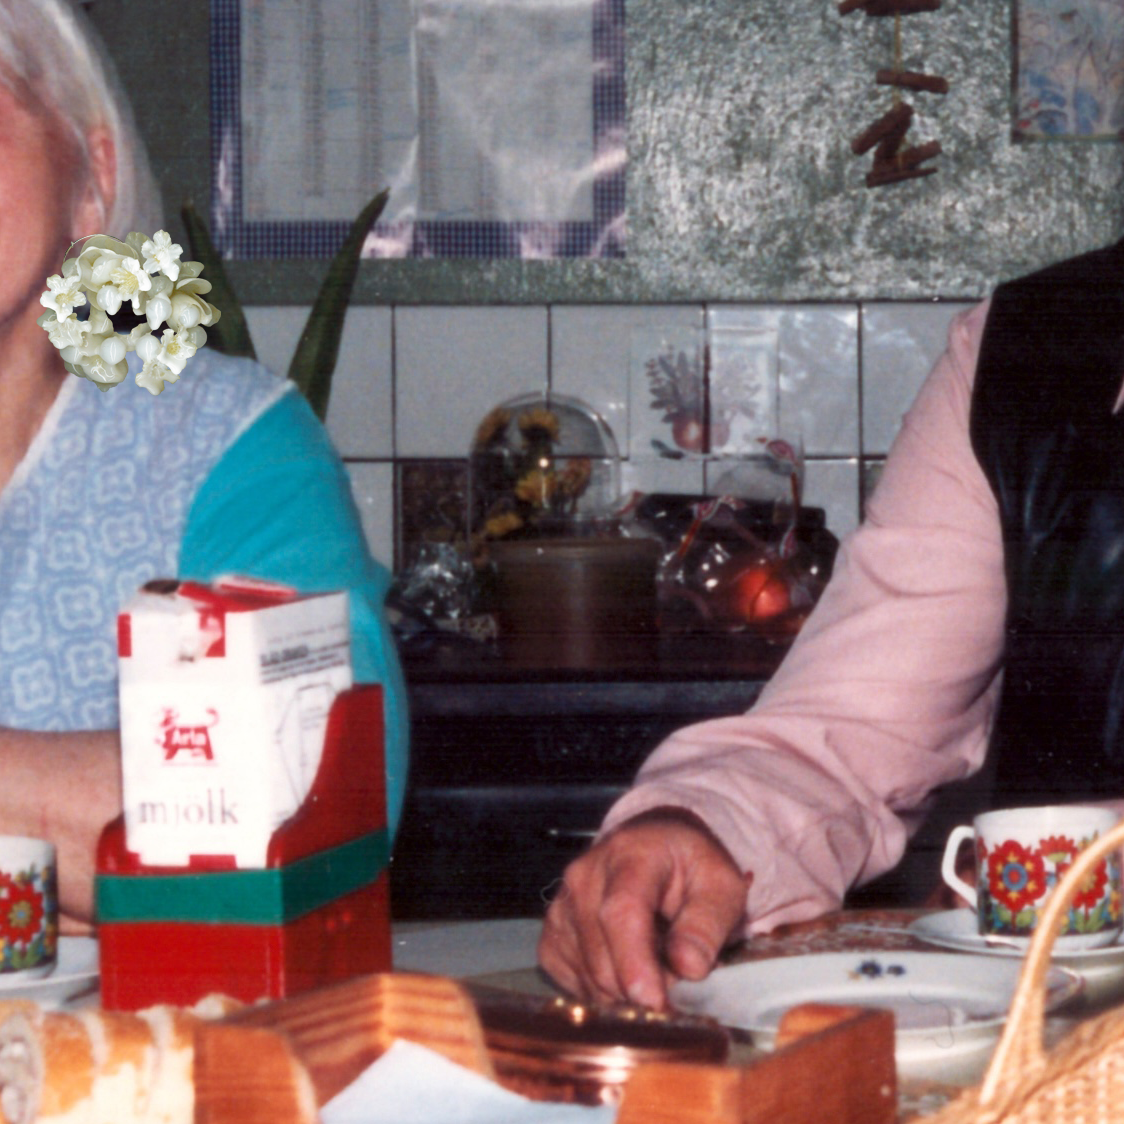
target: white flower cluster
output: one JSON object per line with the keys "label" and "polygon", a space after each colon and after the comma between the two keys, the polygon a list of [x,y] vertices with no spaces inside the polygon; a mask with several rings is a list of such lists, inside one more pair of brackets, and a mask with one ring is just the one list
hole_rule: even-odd
{"label": "white flower cluster", "polygon": [[[161,394],[165,383],[177,381],[188,359],[207,342],[204,327],[219,321],[219,310],[202,298],[212,286],[200,277],[203,266],[199,262],[179,260],[183,248],[172,242],[167,231],[157,231],[150,240],[141,232],[130,233],[124,242],[105,235],[91,236],[78,256],[64,261],[61,274],[50,276],[39,302],[49,309],[36,320],[47,332],[69,372],[91,380],[102,392],[120,383],[127,375],[126,354],[135,350],[144,363],[135,381],[153,394]],[[116,331],[110,319],[129,300],[135,313],[146,318],[126,335]],[[73,310],[86,304],[89,293],[89,317],[80,321]]]}

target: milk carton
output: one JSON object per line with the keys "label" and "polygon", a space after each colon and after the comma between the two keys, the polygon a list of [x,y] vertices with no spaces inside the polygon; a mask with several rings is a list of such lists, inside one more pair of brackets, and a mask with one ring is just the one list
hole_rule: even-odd
{"label": "milk carton", "polygon": [[271,833],[299,808],[315,777],[323,746],[328,712],[337,694],[352,685],[347,594],[302,596],[285,587],[241,579],[224,579],[212,586],[174,581],[149,582],[124,608],[118,618],[122,758],[126,843],[149,866],[186,866],[193,856],[220,856],[242,869],[264,867]]}

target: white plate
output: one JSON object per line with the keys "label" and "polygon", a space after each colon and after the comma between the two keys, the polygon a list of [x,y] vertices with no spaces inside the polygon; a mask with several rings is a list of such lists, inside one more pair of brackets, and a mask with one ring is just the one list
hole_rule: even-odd
{"label": "white plate", "polygon": [[[1021,972],[1021,963],[955,953],[857,951],[775,958],[719,968],[704,982],[677,982],[670,993],[673,1006],[682,1012],[709,1016],[726,1025],[751,1031],[756,1044],[770,1049],[783,1012],[794,1006],[811,1001],[892,1009],[896,1019],[895,1054],[899,1074],[942,1081],[972,1081],[979,1077],[1005,1020]],[[1069,971],[1051,967],[1047,980],[1047,1010],[1052,1010],[1081,991],[1081,980]]]}
{"label": "white plate", "polygon": [[55,969],[50,975],[36,979],[0,974],[0,999],[7,1000],[19,998],[31,1000],[45,1007],[56,1007],[89,994],[95,994],[99,976],[98,946],[96,939],[88,937],[61,937],[59,941],[58,958]]}
{"label": "white plate", "polygon": [[[935,946],[993,956],[1022,958],[1026,948],[988,942],[978,933],[975,911],[968,909],[955,909],[926,915],[909,924],[909,932],[918,939]],[[1086,998],[1091,1002],[1099,1002],[1124,992],[1124,943],[1119,942],[1093,949],[1053,952],[1051,963],[1072,970],[1084,980]]]}
{"label": "white plate", "polygon": [[[999,940],[992,942],[978,933],[976,913],[969,909],[956,909],[922,916],[907,927],[912,935],[931,944],[959,950],[1013,957],[1022,957],[1028,946],[1007,944]],[[1097,948],[1059,951],[1056,945],[1052,957],[1053,962],[1071,965],[1118,961],[1124,964],[1124,945],[1118,942]]]}

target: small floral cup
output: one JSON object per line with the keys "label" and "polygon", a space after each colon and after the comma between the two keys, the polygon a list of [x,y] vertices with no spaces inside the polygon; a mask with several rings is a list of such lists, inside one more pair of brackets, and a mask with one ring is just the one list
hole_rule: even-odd
{"label": "small floral cup", "polygon": [[[1023,943],[1034,933],[1045,900],[1079,852],[1119,822],[1119,814],[1104,808],[1063,805],[993,811],[976,817],[972,826],[957,826],[949,836],[942,863],[943,880],[976,907],[980,936]],[[1124,925],[1121,855],[1114,852],[1097,865],[1075,896],[1057,940],[1057,950],[1075,951],[1108,945],[1118,938]],[[963,842],[975,840],[977,882],[973,888],[956,873],[956,857]]]}
{"label": "small floral cup", "polygon": [[31,978],[46,976],[55,969],[58,941],[58,912],[56,848],[46,840],[17,836],[0,836],[0,980],[15,974]]}

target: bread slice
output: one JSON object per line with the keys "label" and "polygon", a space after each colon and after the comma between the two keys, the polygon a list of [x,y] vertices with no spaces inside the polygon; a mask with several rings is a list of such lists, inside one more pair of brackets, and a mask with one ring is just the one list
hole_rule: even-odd
{"label": "bread slice", "polygon": [[[30,1002],[0,1003],[0,1124],[194,1124],[196,1117],[196,1039],[200,1027],[211,1025],[205,1015],[215,1018],[231,1013],[240,1004],[216,997],[187,1010],[159,1005],[136,1013],[84,1009],[73,1013],[45,1010]],[[291,1112],[278,1111],[283,1099],[270,1089],[271,1124],[312,1124],[316,1117],[311,1082],[280,1036],[272,1034],[274,1054],[283,1053],[288,1057],[288,1068],[269,1067],[270,1080],[283,1090],[286,1080],[294,1091]],[[247,1072],[270,1053],[261,1031],[253,1049],[230,1050]],[[214,1121],[251,1122],[255,1117],[239,1114],[213,1117]]]}
{"label": "bread slice", "polygon": [[[56,1120],[68,1124],[139,1124],[150,1119],[148,1114],[159,1061],[158,1050],[147,1022],[132,1013],[87,1010],[71,1013],[44,1010],[32,1004],[0,1006],[0,1119],[6,1124],[50,1124]],[[189,1100],[187,1115],[179,1117],[187,1124],[192,1120]]]}
{"label": "bread slice", "polygon": [[57,1014],[49,1018],[37,1007],[27,1005],[7,1006],[0,1014],[0,1116],[6,1124],[28,1124],[71,1116],[77,1120],[83,1119],[91,1097],[95,1074],[93,1048],[88,1031],[82,1020],[74,1016]]}
{"label": "bread slice", "polygon": [[88,1118],[92,1121],[132,1122],[146,1119],[159,1059],[150,1029],[144,1020],[130,1013],[83,1010],[75,1014],[87,1030],[92,1050],[95,1078],[91,1085]]}

